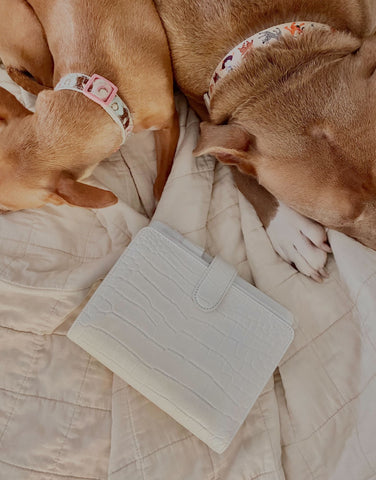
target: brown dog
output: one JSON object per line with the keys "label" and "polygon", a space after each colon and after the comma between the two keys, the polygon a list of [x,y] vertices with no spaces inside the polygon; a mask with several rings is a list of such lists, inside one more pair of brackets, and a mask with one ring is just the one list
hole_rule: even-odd
{"label": "brown dog", "polygon": [[[304,2],[296,0],[206,0],[154,0],[170,42],[176,81],[203,120],[201,138],[195,154],[214,154],[220,161],[237,167],[239,171],[256,178],[271,194],[260,188],[248,177],[236,174],[238,186],[254,204],[266,227],[275,215],[279,204],[273,195],[302,214],[324,225],[349,234],[368,246],[376,249],[376,72],[376,38],[370,37],[374,29],[376,2],[365,3],[361,0],[311,0]],[[234,47],[256,33],[277,25],[297,21],[322,23],[328,26],[326,30],[310,31],[295,38],[284,38],[264,48],[249,48],[242,64],[218,83],[211,98],[210,119],[204,105],[203,96],[208,90],[214,70]],[[315,236],[306,236],[324,250],[328,250],[323,232],[319,235],[316,227]]]}
{"label": "brown dog", "polygon": [[118,86],[118,94],[132,113],[135,133],[146,129],[153,130],[155,135],[158,173],[154,188],[156,196],[160,196],[171,167],[179,133],[179,129],[173,96],[173,82],[170,57],[166,36],[152,0],[104,0],[96,3],[91,0],[0,0],[0,55],[11,77],[26,90],[38,94],[35,115],[20,106],[16,99],[4,91],[0,90],[0,208],[11,210],[40,207],[46,203],[75,205],[98,208],[116,203],[117,199],[112,193],[77,182],[91,171],[95,165],[120,147],[123,138],[121,129],[103,109],[82,94],[68,90],[54,91],[45,88],[54,87],[66,74],[79,73],[88,75],[99,74]]}

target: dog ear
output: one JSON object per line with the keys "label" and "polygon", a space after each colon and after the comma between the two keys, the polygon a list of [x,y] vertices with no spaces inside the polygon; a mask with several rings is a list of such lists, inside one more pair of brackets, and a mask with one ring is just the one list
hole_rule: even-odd
{"label": "dog ear", "polygon": [[24,117],[31,114],[16,98],[16,97],[0,86],[0,131],[9,123],[10,119],[18,117]]}
{"label": "dog ear", "polygon": [[78,206],[86,208],[104,208],[116,204],[118,200],[116,196],[112,192],[78,182],[71,177],[63,174],[58,181],[55,193],[51,194],[49,198],[49,202],[58,205],[65,203],[75,206]]}
{"label": "dog ear", "polygon": [[11,79],[25,90],[33,95],[37,95],[44,90],[47,89],[51,90],[50,88],[40,84],[39,82],[26,71],[21,71],[15,68],[11,67],[7,67],[7,73]]}
{"label": "dog ear", "polygon": [[365,73],[366,77],[370,77],[375,74],[376,51],[376,35],[374,35],[365,40],[360,48],[354,52],[354,57],[358,64],[358,68]]}
{"label": "dog ear", "polygon": [[197,156],[208,154],[215,156],[221,163],[237,166],[239,170],[246,174],[256,176],[256,171],[254,163],[252,161],[252,156],[255,152],[255,137],[246,132],[242,127],[233,124],[221,125],[217,125],[207,122],[202,122],[200,126],[201,131],[201,135],[197,146],[193,153]]}

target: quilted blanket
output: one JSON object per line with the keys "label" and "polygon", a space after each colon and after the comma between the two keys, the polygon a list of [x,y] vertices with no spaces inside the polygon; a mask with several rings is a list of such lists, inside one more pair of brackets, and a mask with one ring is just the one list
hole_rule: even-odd
{"label": "quilted blanket", "polygon": [[[229,169],[209,157],[194,158],[191,153],[197,141],[199,120],[179,95],[176,100],[180,114],[181,135],[173,170],[161,200],[156,206],[151,192],[155,173],[153,134],[145,133],[133,136],[120,151],[99,165],[88,182],[112,189],[120,199],[118,205],[102,210],[47,206],[41,210],[17,212],[0,216],[0,479],[8,480],[376,480],[376,254],[341,234],[329,232],[334,255],[328,261],[329,279],[320,285],[298,273],[276,255],[254,210],[235,188]],[[66,332],[78,313],[138,230],[149,223],[151,218],[162,220],[205,248],[212,255],[218,254],[235,266],[243,277],[291,310],[295,317],[295,340],[229,448],[223,455],[216,454],[146,399],[66,338]],[[0,71],[0,83],[14,93],[31,109],[34,102]]]}

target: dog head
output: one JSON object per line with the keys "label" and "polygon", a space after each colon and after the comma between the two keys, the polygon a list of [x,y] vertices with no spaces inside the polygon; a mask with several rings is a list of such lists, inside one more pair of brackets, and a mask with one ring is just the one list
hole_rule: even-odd
{"label": "dog head", "polygon": [[226,77],[218,86],[212,99],[211,123],[202,124],[202,135],[194,154],[212,153],[222,162],[237,166],[241,172],[257,177],[259,183],[281,200],[303,214],[329,227],[346,232],[368,246],[376,249],[376,37],[361,41],[350,35],[338,32],[313,32],[298,39],[287,39],[267,48],[256,50],[250,53],[241,67]]}
{"label": "dog head", "polygon": [[[111,192],[80,183],[76,181],[90,165],[94,165],[107,155],[103,152],[95,153],[95,148],[86,148],[83,139],[87,139],[85,127],[81,130],[60,113],[64,107],[60,107],[52,99],[53,92],[44,92],[39,95],[35,114],[31,113],[20,104],[15,97],[0,87],[0,211],[11,211],[41,207],[46,204],[60,205],[65,204],[90,208],[100,208],[110,206],[117,202],[117,199]],[[70,131],[66,131],[69,125]],[[75,165],[74,169],[69,167]]]}

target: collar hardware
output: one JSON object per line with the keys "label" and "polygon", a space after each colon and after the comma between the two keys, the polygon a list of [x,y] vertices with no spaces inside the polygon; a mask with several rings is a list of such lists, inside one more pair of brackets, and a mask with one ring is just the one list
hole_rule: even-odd
{"label": "collar hardware", "polygon": [[63,90],[71,90],[81,93],[102,107],[106,111],[122,130],[123,144],[127,138],[131,133],[133,129],[133,123],[132,116],[127,106],[117,94],[119,89],[111,82],[104,77],[96,74],[89,76],[79,73],[72,73],[65,76],[59,81],[54,90],[56,91]]}

